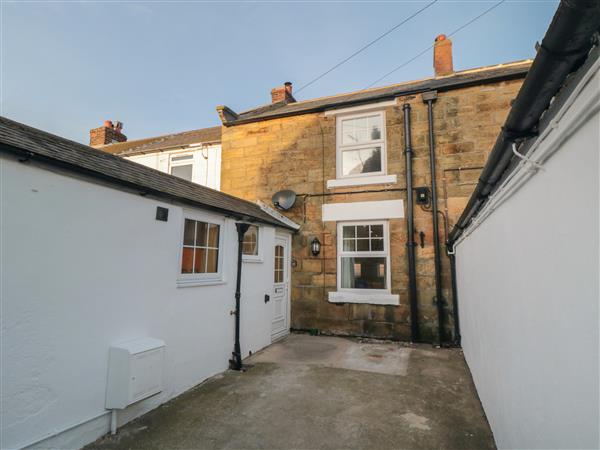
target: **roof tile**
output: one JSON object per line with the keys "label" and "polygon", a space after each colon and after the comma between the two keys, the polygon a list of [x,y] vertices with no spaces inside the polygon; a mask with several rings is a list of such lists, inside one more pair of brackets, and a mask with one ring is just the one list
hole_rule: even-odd
{"label": "roof tile", "polygon": [[296,102],[282,102],[261,106],[238,114],[235,120],[225,122],[224,125],[229,126],[244,123],[315,112],[384,100],[431,90],[437,90],[442,91],[480,84],[495,82],[506,79],[517,78],[522,78],[526,75],[532,60],[514,62],[456,72],[449,76],[430,78],[398,84],[337,95]]}
{"label": "roof tile", "polygon": [[138,154],[154,152],[176,147],[185,147],[194,144],[201,144],[217,143],[221,141],[221,126],[200,129],[160,136],[141,139],[139,140],[111,144],[100,147],[104,151],[122,156],[130,156]]}
{"label": "roof tile", "polygon": [[138,189],[149,194],[176,200],[183,203],[290,229],[287,224],[281,222],[265,212],[256,204],[173,176],[128,160],[119,156],[72,141],[11,120],[0,116],[0,140],[2,151],[27,154],[33,159],[60,166],[69,170],[128,187]]}

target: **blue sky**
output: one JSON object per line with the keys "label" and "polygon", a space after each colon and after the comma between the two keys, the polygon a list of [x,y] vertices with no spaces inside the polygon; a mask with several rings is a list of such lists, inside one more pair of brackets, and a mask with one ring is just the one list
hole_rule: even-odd
{"label": "blue sky", "polygon": [[[101,125],[104,119],[121,120],[129,140],[220,124],[214,106],[224,104],[239,111],[270,102],[270,88],[289,80],[300,87],[429,2],[414,1],[308,2],[152,2],[122,1],[69,2],[65,1],[10,2],[2,0],[1,114],[10,118],[87,144],[89,129]],[[430,45],[437,34],[450,32],[493,5],[494,1],[440,1],[350,61],[299,94],[298,100],[361,89]],[[453,37],[455,71],[534,57],[534,43],[541,40],[558,5],[558,1],[513,1],[509,0]],[[432,76],[432,56],[429,52],[378,84],[383,85]]]}

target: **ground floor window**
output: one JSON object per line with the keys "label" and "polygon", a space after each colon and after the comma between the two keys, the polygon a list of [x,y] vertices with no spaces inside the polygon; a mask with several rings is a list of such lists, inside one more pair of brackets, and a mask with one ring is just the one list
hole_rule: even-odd
{"label": "ground floor window", "polygon": [[244,236],[242,247],[243,255],[248,256],[258,256],[259,252],[258,251],[259,227],[255,225],[250,225]]}
{"label": "ground floor window", "polygon": [[188,210],[184,212],[181,234],[179,262],[177,283],[179,287],[223,283],[223,266],[225,230],[225,220],[219,217],[194,211]]}
{"label": "ground floor window", "polygon": [[284,263],[285,265],[284,247],[281,245],[276,245],[274,255],[274,283],[280,283],[284,282],[284,276],[285,270]]}
{"label": "ground floor window", "polygon": [[185,218],[181,269],[181,273],[217,273],[219,265],[219,243],[220,225]]}
{"label": "ground floor window", "polygon": [[388,223],[384,221],[371,221],[367,222],[338,222],[338,290],[356,290],[389,291],[390,287],[389,274],[389,242]]}

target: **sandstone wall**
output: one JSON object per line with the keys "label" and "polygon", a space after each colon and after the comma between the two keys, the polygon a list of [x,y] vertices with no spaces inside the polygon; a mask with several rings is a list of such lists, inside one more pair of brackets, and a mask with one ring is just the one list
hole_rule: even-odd
{"label": "sandstone wall", "polygon": [[[317,196],[324,193],[330,194],[389,188],[396,189],[405,187],[405,167],[403,151],[403,102],[412,104],[413,159],[414,187],[430,186],[427,109],[420,95],[397,99],[397,105],[386,108],[387,155],[388,173],[398,175],[398,182],[393,185],[377,185],[326,189],[326,181],[336,177],[336,119],[320,112],[222,128],[222,176],[221,187],[223,191],[253,201],[260,199],[270,204],[272,194],[282,189],[291,189],[300,195],[295,206],[286,215],[303,226],[293,238],[292,302],[292,327],[298,329],[317,329],[325,333],[409,340],[410,333],[405,219],[390,220],[391,268],[392,293],[400,295],[400,306],[378,306],[362,304],[332,304],[327,301],[328,291],[336,291],[336,222],[321,222],[321,207],[324,202],[330,203],[406,198],[406,191]],[[439,93],[434,106],[434,120],[437,158],[438,208],[447,213],[451,229],[466,204],[510,107],[510,103],[521,87],[521,79]],[[415,206],[415,241],[419,244],[418,232],[425,232],[425,247],[416,246],[419,316],[422,338],[434,341],[437,331],[437,317],[435,301],[434,260],[431,213]],[[447,336],[451,331],[451,288],[448,259],[443,253],[442,258],[443,269],[442,280],[448,331]],[[309,244],[315,235],[323,243],[321,254],[317,258],[311,255]],[[445,242],[443,221],[440,221],[440,240]]]}

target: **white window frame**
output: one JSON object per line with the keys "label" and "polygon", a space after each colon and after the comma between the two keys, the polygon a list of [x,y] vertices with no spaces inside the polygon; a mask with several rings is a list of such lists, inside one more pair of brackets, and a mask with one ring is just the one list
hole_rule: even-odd
{"label": "white window frame", "polygon": [[256,262],[261,263],[264,261],[262,249],[262,245],[263,236],[262,227],[257,224],[253,223],[249,223],[250,226],[255,226],[257,229],[257,255],[247,255],[242,253],[242,260],[245,262]]}
{"label": "white window frame", "polygon": [[[368,220],[366,221],[349,221],[337,222],[337,288],[338,292],[342,292],[362,294],[391,294],[391,278],[390,255],[390,247],[389,222],[385,220]],[[385,289],[373,289],[341,288],[342,265],[341,261],[342,257],[386,257],[386,277],[387,285]],[[383,244],[384,246],[383,251],[356,252],[358,251],[347,252],[343,251],[343,226],[355,226],[357,225],[383,225]]]}
{"label": "white window frame", "polygon": [[[225,234],[228,232],[226,220],[222,217],[197,211],[185,210],[184,209],[180,226],[179,247],[177,263],[177,278],[176,282],[178,287],[185,287],[209,285],[224,284],[225,280],[223,268],[223,263],[226,253],[225,245],[226,243]],[[217,268],[217,273],[190,273],[192,274],[181,273],[181,268],[183,252],[183,244],[185,225],[185,219],[193,220],[218,225],[219,227],[219,250]]]}
{"label": "white window frame", "polygon": [[[195,172],[197,164],[196,163],[196,158],[193,152],[186,152],[184,153],[173,153],[169,155],[169,166],[168,173],[172,176],[172,168],[180,166],[191,165],[192,167],[192,179],[188,181],[195,181]],[[188,155],[190,158],[185,160],[177,161],[173,161],[173,158],[183,157],[187,157]]]}
{"label": "white window frame", "polygon": [[[337,180],[344,180],[346,183],[353,179],[355,184],[359,183],[361,179],[368,182],[364,184],[371,184],[373,178],[385,177],[387,174],[387,150],[386,115],[384,109],[379,111],[373,111],[350,114],[338,115],[336,118],[336,174]],[[342,123],[344,120],[361,118],[371,116],[379,116],[381,119],[381,139],[354,145],[342,145]],[[361,174],[343,175],[342,164],[342,151],[347,150],[359,150],[365,148],[373,147],[374,146],[381,146],[381,171]]]}

